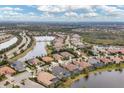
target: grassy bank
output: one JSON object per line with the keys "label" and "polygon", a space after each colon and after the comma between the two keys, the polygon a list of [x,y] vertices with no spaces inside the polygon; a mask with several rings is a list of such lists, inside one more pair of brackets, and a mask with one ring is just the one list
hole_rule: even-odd
{"label": "grassy bank", "polygon": [[36,40],[34,39],[33,43],[32,41],[32,46],[28,48],[22,53],[21,53],[15,57],[11,58],[11,60],[15,61],[24,56],[33,49],[36,44]]}
{"label": "grassy bank", "polygon": [[99,72],[109,71],[118,69],[122,68],[120,69],[124,68],[124,63],[122,63],[118,66],[117,64],[113,64],[100,68],[93,71],[91,71],[87,74],[83,74],[85,73],[79,75],[74,78],[73,79],[69,77],[67,81],[66,82],[62,82],[64,83],[60,86],[59,87],[65,88],[69,88],[73,82],[74,82],[80,79],[81,78],[82,78],[88,75],[89,74],[93,74],[94,72],[94,74],[98,72]]}

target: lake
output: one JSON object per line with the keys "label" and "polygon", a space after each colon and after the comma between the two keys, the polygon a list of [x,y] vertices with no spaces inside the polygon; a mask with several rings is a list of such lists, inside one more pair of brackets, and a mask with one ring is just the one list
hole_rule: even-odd
{"label": "lake", "polygon": [[90,74],[88,77],[82,78],[79,80],[74,82],[71,86],[71,88],[85,88],[83,87],[90,88],[124,88],[124,71],[120,72],[118,71],[114,71],[114,70],[110,72],[107,71],[99,73],[95,74],[97,75],[93,74]]}
{"label": "lake", "polygon": [[48,43],[50,43],[50,41],[51,41],[55,38],[51,36],[37,36],[36,38],[35,36],[36,42],[36,44],[33,49],[29,52],[23,57],[17,60],[20,61],[25,61],[36,57],[37,56],[42,56],[47,55],[47,53],[46,48],[45,48]]}

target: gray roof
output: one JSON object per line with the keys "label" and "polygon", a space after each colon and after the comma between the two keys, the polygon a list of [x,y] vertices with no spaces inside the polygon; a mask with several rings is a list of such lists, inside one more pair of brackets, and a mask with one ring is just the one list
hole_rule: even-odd
{"label": "gray roof", "polygon": [[24,63],[23,63],[19,61],[15,61],[17,62],[13,62],[11,65],[11,67],[12,67],[16,70],[20,72],[25,70],[25,67]]}
{"label": "gray roof", "polygon": [[92,64],[96,64],[100,62],[99,60],[94,58],[90,58],[89,60],[88,58],[88,63]]}
{"label": "gray roof", "polygon": [[59,66],[56,66],[52,68],[52,73],[56,76],[62,77],[66,77],[70,76],[70,72],[67,70]]}

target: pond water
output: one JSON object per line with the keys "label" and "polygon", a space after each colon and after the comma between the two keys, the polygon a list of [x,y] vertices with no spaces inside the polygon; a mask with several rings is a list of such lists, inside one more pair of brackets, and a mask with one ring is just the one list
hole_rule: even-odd
{"label": "pond water", "polygon": [[4,49],[16,43],[17,39],[16,37],[12,38],[10,40],[0,44],[0,50]]}
{"label": "pond water", "polygon": [[82,78],[74,82],[71,86],[71,88],[86,88],[84,87],[89,88],[124,88],[124,71],[120,72],[118,71],[114,71],[114,70],[110,72],[107,71],[99,73],[98,72],[95,76],[95,74],[91,74],[88,76],[84,78]]}
{"label": "pond water", "polygon": [[45,49],[46,45],[47,44],[55,38],[51,36],[37,36],[36,38],[35,36],[36,42],[36,44],[34,48],[23,57],[17,60],[20,61],[25,61],[36,57],[37,56],[43,56],[47,54],[46,47]]}

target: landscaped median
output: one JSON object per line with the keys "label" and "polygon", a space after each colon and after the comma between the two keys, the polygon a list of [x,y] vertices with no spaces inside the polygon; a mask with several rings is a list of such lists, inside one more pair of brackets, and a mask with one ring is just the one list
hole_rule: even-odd
{"label": "landscaped median", "polygon": [[58,87],[62,87],[69,88],[70,87],[72,83],[84,77],[89,75],[90,74],[94,73],[94,74],[98,72],[111,71],[113,70],[122,71],[122,70],[124,67],[124,63],[119,63],[121,64],[111,64],[101,68],[95,69],[97,70],[90,71],[85,74],[84,73],[80,74],[79,75],[74,77],[74,78],[69,77],[67,80],[68,81],[62,82],[64,83],[60,86]]}

